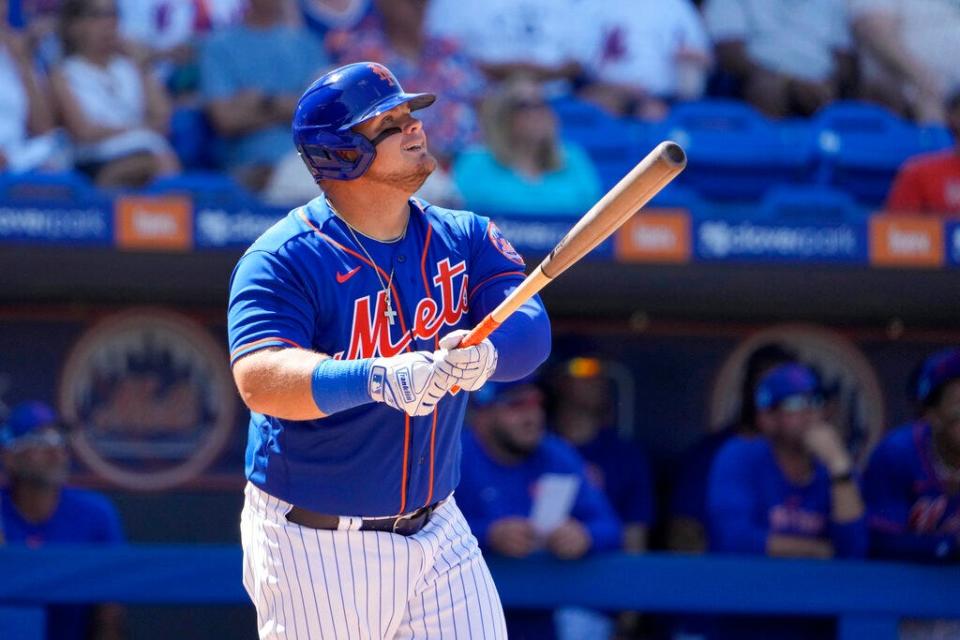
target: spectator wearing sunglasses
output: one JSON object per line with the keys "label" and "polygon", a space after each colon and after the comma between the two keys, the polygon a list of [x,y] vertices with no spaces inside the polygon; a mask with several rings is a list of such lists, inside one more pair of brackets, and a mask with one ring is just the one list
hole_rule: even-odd
{"label": "spectator wearing sunglasses", "polygon": [[[822,394],[818,377],[810,368],[798,363],[787,363],[770,370],[759,380],[754,397],[759,435],[749,439],[739,436],[729,441],[719,452],[711,470],[707,503],[711,547],[719,552],[787,557],[828,558],[865,556],[868,547],[863,503],[854,473],[853,461],[836,429],[823,421]],[[829,621],[737,620],[725,620],[719,637],[756,638],[810,638],[833,637]]]}
{"label": "spectator wearing sunglasses", "polygon": [[531,80],[519,76],[502,85],[486,101],[481,111],[481,121],[486,142],[485,146],[466,150],[456,160],[453,167],[454,180],[465,201],[467,209],[489,213],[552,214],[583,214],[602,196],[599,177],[591,159],[581,147],[560,140],[556,115],[543,97],[541,85]]}
{"label": "spectator wearing sunglasses", "polygon": [[[118,514],[107,498],[97,493],[65,486],[69,474],[70,460],[65,438],[53,408],[39,402],[25,402],[13,408],[6,423],[0,429],[0,455],[8,484],[0,490],[0,537],[5,545],[24,545],[34,548],[58,544],[120,544],[124,539]],[[95,606],[68,604],[47,607],[47,640],[79,640],[85,638],[117,639],[123,637],[123,610],[115,603]]]}

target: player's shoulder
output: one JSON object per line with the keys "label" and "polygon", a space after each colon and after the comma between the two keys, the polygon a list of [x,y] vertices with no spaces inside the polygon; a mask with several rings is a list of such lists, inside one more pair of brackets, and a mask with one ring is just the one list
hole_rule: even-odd
{"label": "player's shoulder", "polygon": [[583,465],[583,458],[574,447],[558,436],[549,433],[546,434],[541,442],[539,452],[552,469],[560,471],[575,471],[580,469]]}
{"label": "player's shoulder", "polygon": [[922,443],[929,434],[929,425],[923,421],[916,421],[892,428],[878,443],[873,454],[881,456],[916,451],[918,447],[918,443]]}
{"label": "player's shoulder", "polygon": [[312,237],[327,219],[327,208],[318,206],[315,200],[305,205],[291,210],[260,235],[250,246],[244,254],[247,255],[256,252],[262,252],[276,254],[285,249],[289,249],[301,242]]}
{"label": "player's shoulder", "polygon": [[465,237],[473,235],[479,230],[485,230],[489,222],[489,218],[480,215],[472,211],[447,208],[433,204],[419,198],[415,198],[414,202],[420,209],[431,226]]}
{"label": "player's shoulder", "polygon": [[65,487],[61,495],[61,507],[65,513],[69,513],[71,517],[89,520],[94,519],[113,519],[116,515],[116,509],[110,499],[98,492],[90,490],[72,487]]}

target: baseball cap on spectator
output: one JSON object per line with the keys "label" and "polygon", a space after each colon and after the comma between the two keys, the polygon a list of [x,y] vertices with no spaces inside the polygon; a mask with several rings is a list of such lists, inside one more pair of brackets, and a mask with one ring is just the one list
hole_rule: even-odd
{"label": "baseball cap on spectator", "polygon": [[500,382],[488,381],[478,390],[471,392],[470,398],[473,405],[478,408],[484,408],[500,404],[508,404],[512,401],[518,399],[532,387],[539,393],[540,391],[536,376],[530,375],[519,380],[510,382]]}
{"label": "baseball cap on spectator", "polygon": [[777,408],[792,409],[796,410],[810,406],[811,400],[818,403],[822,397],[822,391],[818,376],[807,366],[797,363],[789,363],[780,365],[770,370],[759,380],[754,397],[756,409],[763,410]]}
{"label": "baseball cap on spectator", "polygon": [[935,405],[939,399],[939,393],[943,386],[952,380],[960,378],[960,348],[951,347],[937,352],[926,359],[921,367],[917,378],[915,390],[917,403],[925,407]]}
{"label": "baseball cap on spectator", "polygon": [[8,448],[18,444],[25,444],[35,439],[52,444],[60,444],[47,441],[40,432],[45,427],[58,427],[59,423],[57,415],[53,408],[46,404],[38,401],[27,401],[17,405],[12,409],[7,421],[0,429],[0,447]]}

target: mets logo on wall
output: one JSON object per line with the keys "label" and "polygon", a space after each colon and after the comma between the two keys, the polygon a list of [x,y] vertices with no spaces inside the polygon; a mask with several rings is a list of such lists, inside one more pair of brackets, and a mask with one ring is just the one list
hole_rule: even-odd
{"label": "mets logo on wall", "polygon": [[155,309],[136,309],[109,317],[84,333],[74,346],[63,369],[59,391],[59,408],[65,422],[74,426],[72,442],[78,457],[98,476],[121,487],[138,490],[162,490],[182,484],[198,476],[221,453],[235,424],[236,401],[225,352],[203,326],[182,315]]}
{"label": "mets logo on wall", "polygon": [[852,453],[859,459],[863,459],[881,437],[885,428],[884,397],[879,381],[873,368],[857,346],[840,334],[819,326],[803,324],[785,324],[771,327],[756,333],[741,342],[725,361],[715,379],[709,405],[711,429],[719,429],[736,422],[740,409],[741,386],[748,358],[759,348],[770,345],[777,345],[796,355],[800,361],[812,367],[819,376],[826,393],[824,412],[825,419],[837,427],[844,436]]}

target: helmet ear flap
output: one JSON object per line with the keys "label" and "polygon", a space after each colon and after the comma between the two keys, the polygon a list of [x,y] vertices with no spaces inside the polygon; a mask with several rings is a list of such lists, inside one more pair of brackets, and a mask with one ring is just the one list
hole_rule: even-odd
{"label": "helmet ear flap", "polygon": [[300,155],[316,181],[326,179],[349,180],[360,178],[376,157],[376,148],[363,136],[353,132],[347,132],[336,134],[324,131],[314,131],[314,135],[302,136],[296,145]]}

